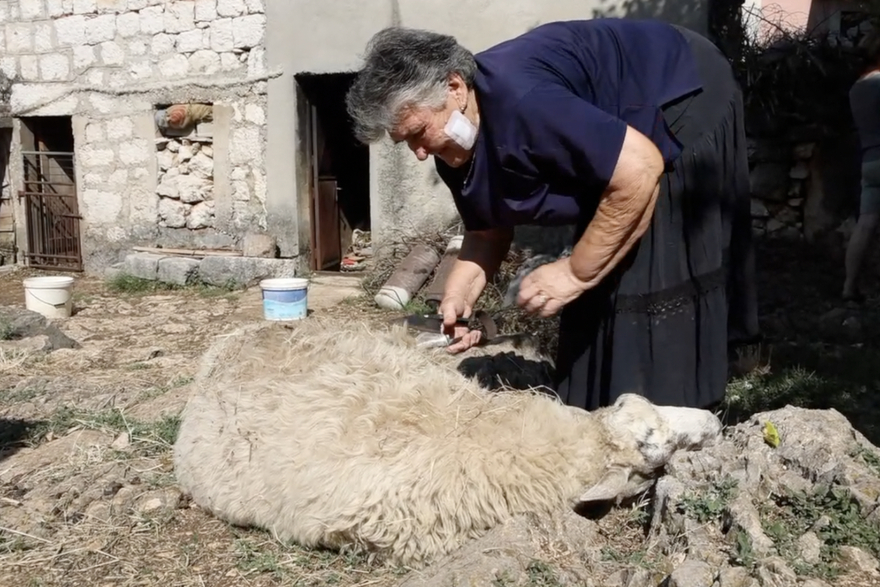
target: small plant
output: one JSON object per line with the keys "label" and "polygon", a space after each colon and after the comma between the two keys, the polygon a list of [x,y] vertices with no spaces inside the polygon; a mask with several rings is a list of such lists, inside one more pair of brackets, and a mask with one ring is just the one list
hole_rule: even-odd
{"label": "small plant", "polygon": [[755,565],[756,559],[751,539],[745,531],[737,530],[733,537],[734,542],[733,551],[731,558],[732,563],[739,566],[750,568]]}
{"label": "small plant", "polygon": [[[775,508],[763,507],[762,518],[765,533],[773,540],[779,555],[788,560],[798,574],[830,579],[836,577],[840,572],[838,562],[841,546],[853,546],[858,547],[876,556],[880,555],[880,530],[864,517],[858,503],[846,489],[837,485],[823,486],[819,485],[811,492],[789,492],[771,495]],[[814,531],[822,543],[819,561],[811,565],[802,560],[797,542],[800,536],[810,530]]]}
{"label": "small plant", "polygon": [[875,453],[865,448],[860,446],[849,456],[860,460],[866,464],[872,471],[875,475],[880,475],[880,457]]}
{"label": "small plant", "polygon": [[528,578],[528,587],[561,587],[562,584],[557,577],[555,571],[545,562],[533,559],[527,567],[526,571]]}
{"label": "small plant", "polygon": [[107,281],[107,286],[109,290],[115,293],[138,294],[142,295],[164,291],[168,291],[180,289],[180,286],[175,285],[153,280],[140,278],[129,274],[120,273]]}
{"label": "small plant", "polygon": [[200,281],[193,281],[185,285],[174,284],[166,282],[141,278],[128,274],[121,273],[108,280],[106,285],[110,291],[116,293],[134,295],[147,295],[156,293],[177,292],[192,292],[206,298],[223,297],[232,297],[243,289],[242,285],[231,279],[227,280],[223,285],[219,286],[210,285]]}
{"label": "small plant", "polygon": [[686,513],[701,523],[705,523],[719,519],[735,496],[737,489],[737,480],[727,477],[704,491],[684,496],[679,507]]}
{"label": "small plant", "polygon": [[249,542],[245,540],[236,540],[236,555],[238,559],[237,566],[245,575],[269,573],[277,579],[283,578],[284,573],[284,569],[279,562],[277,555],[273,552],[269,552],[258,550]]}
{"label": "small plant", "polygon": [[107,410],[99,412],[88,412],[66,406],[60,408],[47,420],[30,424],[27,441],[31,444],[36,444],[51,432],[59,436],[76,426],[94,430],[103,430],[116,433],[127,432],[133,444],[136,444],[143,454],[156,454],[170,448],[176,439],[180,423],[179,416],[165,416],[155,422],[145,422],[128,418],[119,410]]}
{"label": "small plant", "polygon": [[11,322],[4,319],[0,319],[0,340],[11,340],[14,335],[14,328]]}

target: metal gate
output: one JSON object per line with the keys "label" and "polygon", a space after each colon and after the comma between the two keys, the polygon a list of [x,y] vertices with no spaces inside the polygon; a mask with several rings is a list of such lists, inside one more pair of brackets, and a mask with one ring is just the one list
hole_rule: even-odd
{"label": "metal gate", "polygon": [[28,247],[26,255],[28,266],[58,270],[83,271],[80,235],[80,219],[76,191],[74,153],[47,151],[23,151],[24,173],[24,189],[18,194],[24,202]]}

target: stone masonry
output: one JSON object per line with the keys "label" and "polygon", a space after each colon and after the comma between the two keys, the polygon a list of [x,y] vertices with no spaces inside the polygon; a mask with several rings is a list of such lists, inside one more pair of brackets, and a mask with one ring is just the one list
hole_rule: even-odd
{"label": "stone masonry", "polygon": [[214,224],[213,171],[214,166],[211,139],[197,136],[191,138],[171,139],[157,139],[159,176],[157,191],[159,198],[157,221],[160,227],[199,229],[212,228]]}
{"label": "stone masonry", "polygon": [[[243,236],[266,231],[266,150],[267,80],[272,77],[265,65],[266,19],[263,0],[12,0],[0,2],[0,71],[14,80],[10,107],[14,117],[70,116],[74,135],[85,269],[97,270],[123,260],[133,245],[198,248],[240,248]],[[153,120],[156,110],[166,105],[194,103],[213,104],[212,140],[201,142],[162,136]],[[20,147],[14,137],[10,174],[14,190],[22,178]],[[171,189],[165,180],[169,173],[187,177]],[[16,119],[15,138],[21,124]]]}

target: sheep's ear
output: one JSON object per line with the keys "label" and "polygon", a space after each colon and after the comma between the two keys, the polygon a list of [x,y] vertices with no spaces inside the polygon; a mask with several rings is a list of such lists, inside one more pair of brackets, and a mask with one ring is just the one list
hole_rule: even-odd
{"label": "sheep's ear", "polygon": [[599,502],[614,501],[622,497],[626,497],[630,474],[628,469],[618,468],[613,468],[608,471],[596,484],[589,488],[578,500],[580,504]]}

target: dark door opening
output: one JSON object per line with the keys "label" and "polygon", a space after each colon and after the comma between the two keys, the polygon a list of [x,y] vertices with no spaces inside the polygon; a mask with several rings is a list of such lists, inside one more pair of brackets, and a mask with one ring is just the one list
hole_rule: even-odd
{"label": "dark door opening", "polygon": [[294,77],[299,86],[298,98],[307,102],[304,108],[300,108],[301,118],[299,124],[305,145],[308,161],[311,240],[311,269],[340,271],[342,259],[351,244],[353,230],[370,231],[369,147],[358,142],[353,133],[353,127],[345,107],[345,96],[354,78],[354,73],[335,73],[331,74],[300,74]]}
{"label": "dark door opening", "polygon": [[83,269],[80,236],[80,224],[75,177],[74,139],[71,117],[22,117],[21,136],[21,154],[23,158],[23,189],[18,195],[24,202],[27,242],[26,263],[32,267],[79,271]]}

